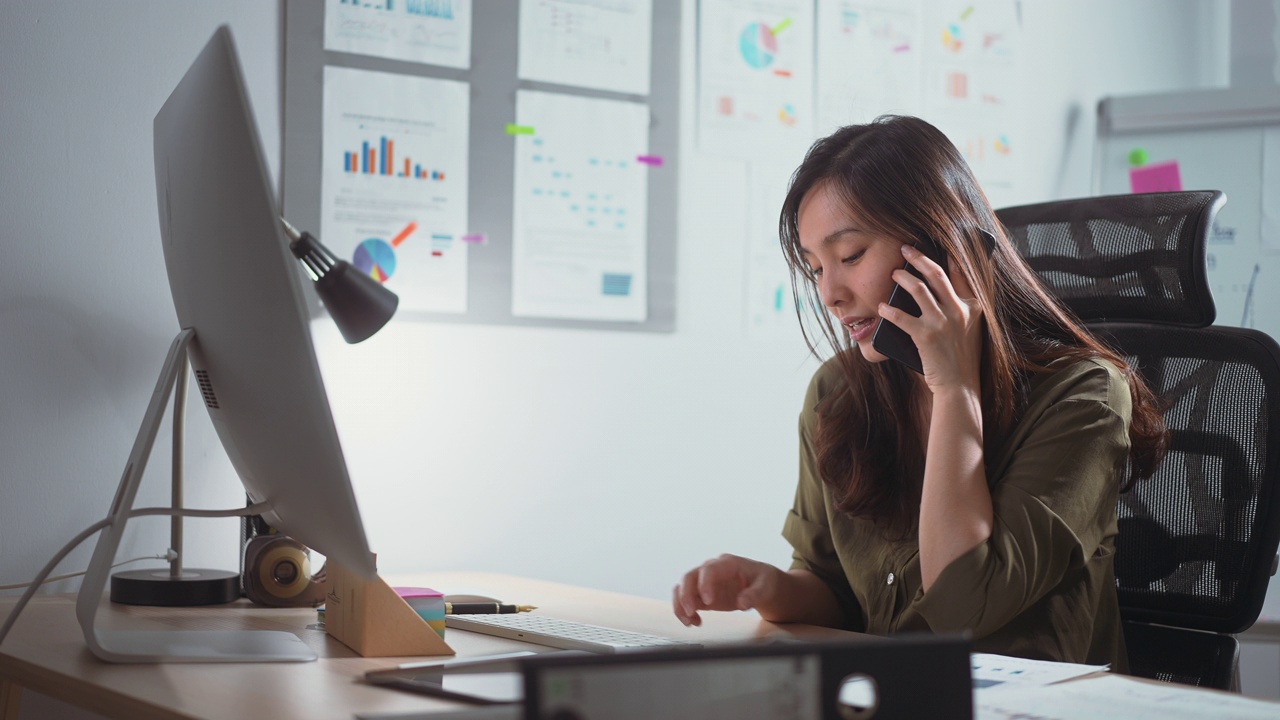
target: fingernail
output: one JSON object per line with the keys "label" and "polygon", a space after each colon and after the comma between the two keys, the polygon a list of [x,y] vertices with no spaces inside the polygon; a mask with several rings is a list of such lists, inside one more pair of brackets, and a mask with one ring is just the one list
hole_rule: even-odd
{"label": "fingernail", "polygon": [[918,252],[914,247],[908,244],[903,244],[901,247],[902,252],[904,255],[909,257],[913,255]]}

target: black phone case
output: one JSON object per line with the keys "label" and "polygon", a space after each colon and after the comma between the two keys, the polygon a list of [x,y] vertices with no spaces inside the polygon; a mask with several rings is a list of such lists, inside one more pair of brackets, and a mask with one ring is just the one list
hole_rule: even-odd
{"label": "black phone case", "polygon": [[[881,319],[872,338],[872,346],[880,353],[903,364],[918,373],[924,374],[918,350],[910,336],[903,330],[889,321]],[[915,299],[899,285],[895,284],[888,303],[892,307],[905,311],[914,317],[920,317],[922,311]],[[913,246],[946,269],[945,258],[940,258],[940,253],[934,242],[922,240]],[[905,263],[904,268],[916,277],[923,279],[922,274],[909,263]]]}

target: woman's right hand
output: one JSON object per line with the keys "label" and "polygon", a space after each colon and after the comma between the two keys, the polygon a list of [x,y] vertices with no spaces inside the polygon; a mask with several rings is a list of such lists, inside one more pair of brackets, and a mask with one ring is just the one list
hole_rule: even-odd
{"label": "woman's right hand", "polygon": [[780,584],[785,581],[786,573],[769,564],[729,554],[725,554],[705,562],[687,573],[673,591],[673,607],[675,615],[685,625],[701,625],[700,610],[720,611],[758,609],[763,605],[769,605],[775,600]]}

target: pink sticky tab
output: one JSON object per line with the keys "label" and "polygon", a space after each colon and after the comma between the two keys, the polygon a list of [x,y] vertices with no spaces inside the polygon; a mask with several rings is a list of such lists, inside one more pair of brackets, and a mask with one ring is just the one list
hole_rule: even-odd
{"label": "pink sticky tab", "polygon": [[443,597],[443,593],[437,591],[429,588],[415,587],[394,587],[394,589],[400,597],[405,598],[438,597]]}
{"label": "pink sticky tab", "polygon": [[1162,163],[1133,168],[1129,170],[1131,192],[1136,193],[1165,192],[1174,192],[1183,190],[1179,166],[1176,160]]}
{"label": "pink sticky tab", "polygon": [[476,244],[487,244],[487,235],[482,233],[476,233],[474,234],[468,234],[461,236],[462,241],[464,242]]}
{"label": "pink sticky tab", "polygon": [[662,156],[652,155],[638,155],[635,161],[655,167],[661,167],[664,163]]}

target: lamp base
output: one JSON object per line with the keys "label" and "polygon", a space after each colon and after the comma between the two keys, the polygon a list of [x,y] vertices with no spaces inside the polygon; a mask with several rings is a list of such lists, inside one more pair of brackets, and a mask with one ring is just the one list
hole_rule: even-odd
{"label": "lamp base", "polygon": [[184,568],[180,576],[174,578],[167,567],[119,572],[111,577],[110,600],[115,603],[150,606],[192,606],[226,604],[240,599],[240,577],[238,573],[220,570],[193,568]]}

